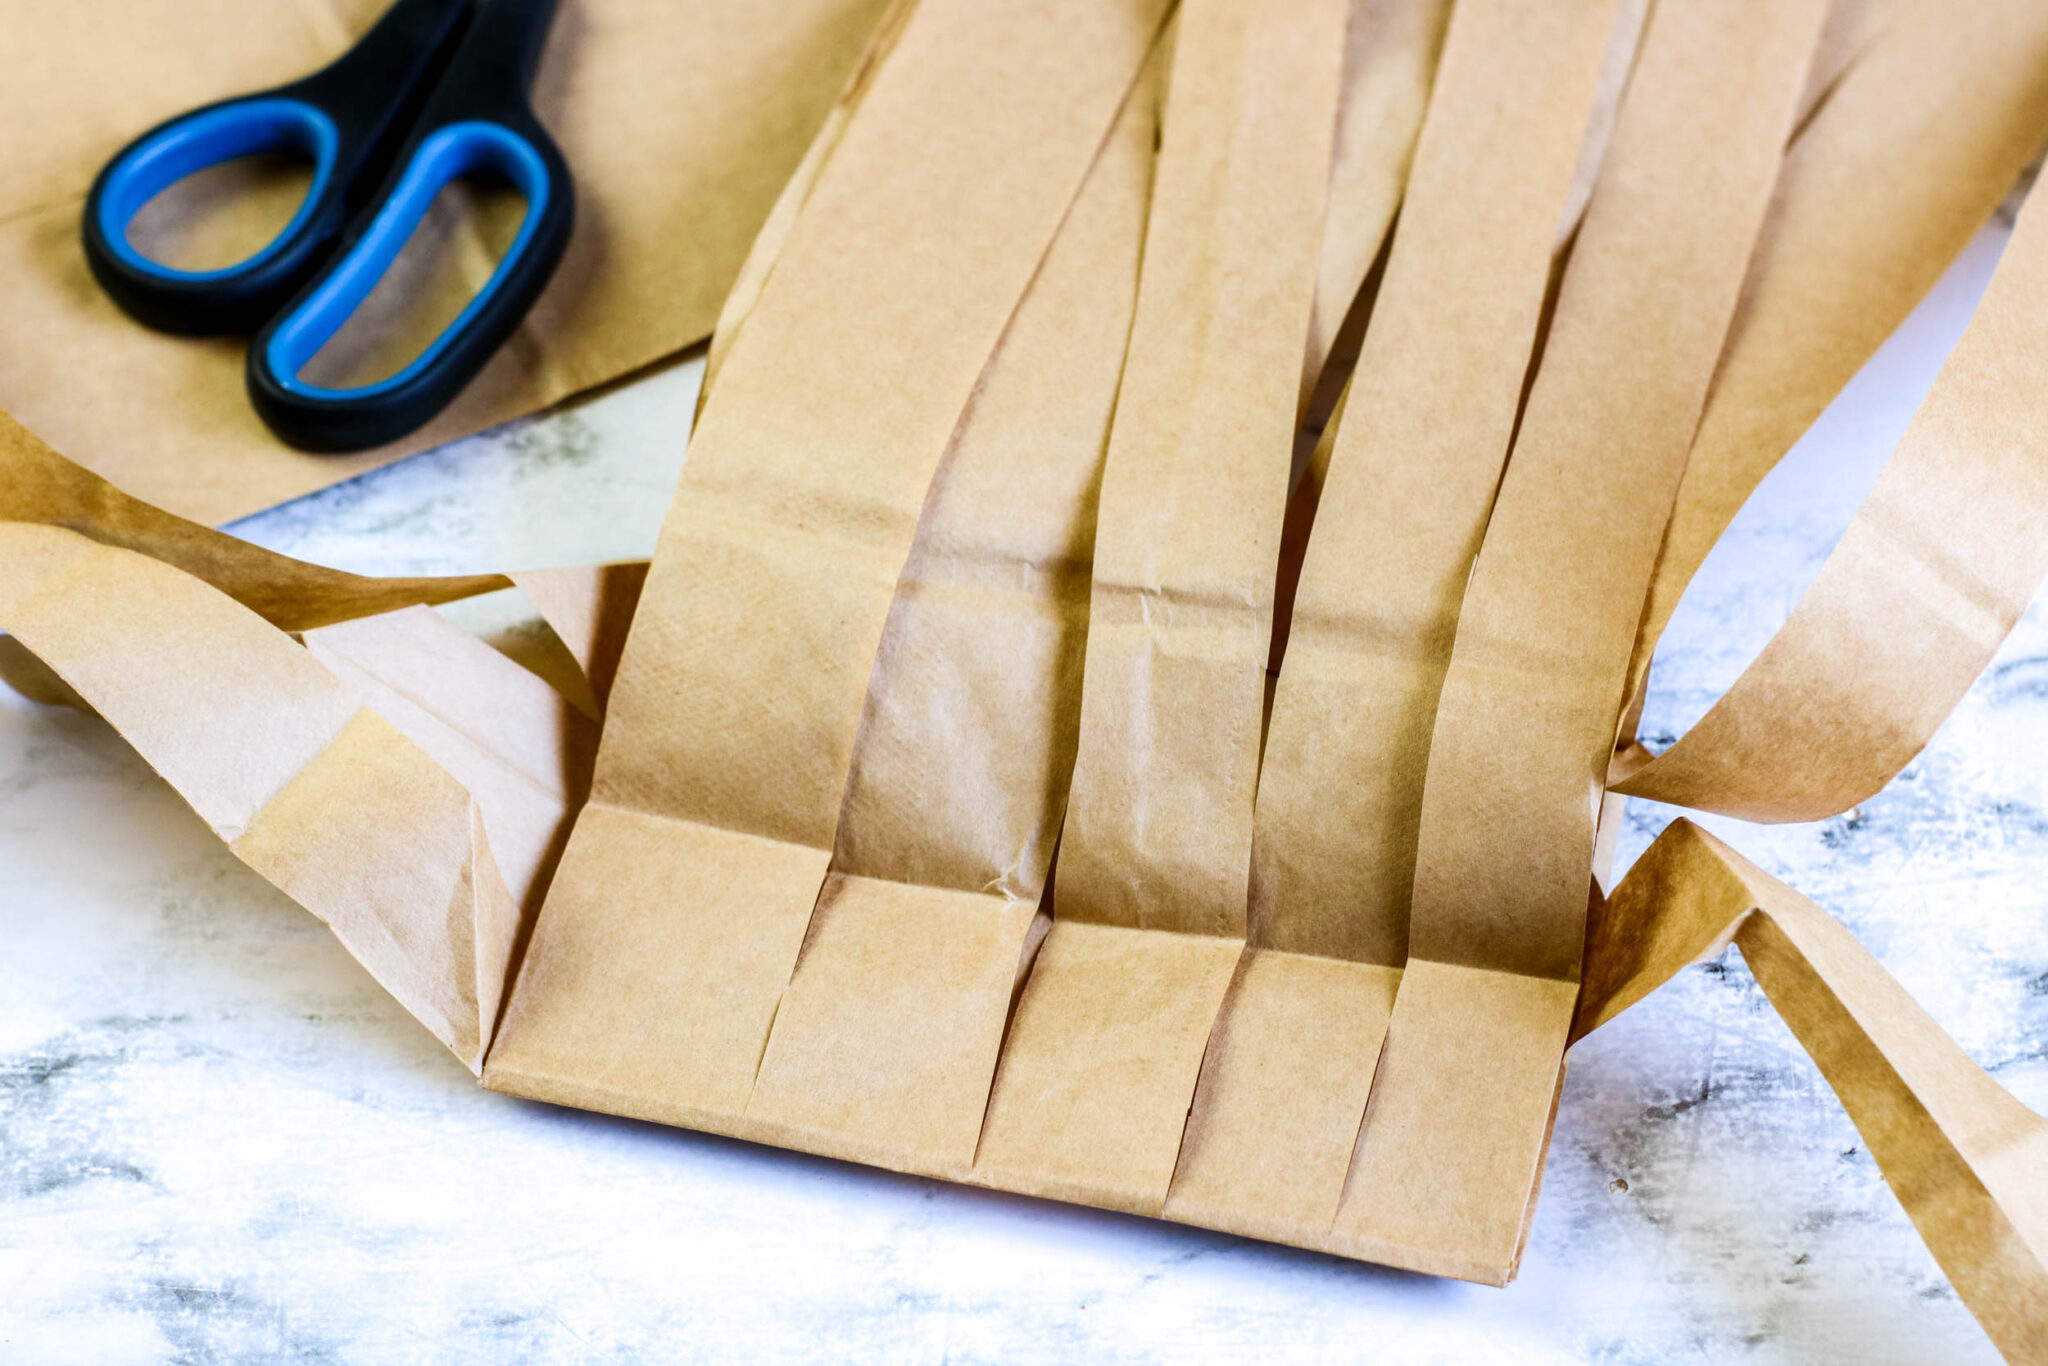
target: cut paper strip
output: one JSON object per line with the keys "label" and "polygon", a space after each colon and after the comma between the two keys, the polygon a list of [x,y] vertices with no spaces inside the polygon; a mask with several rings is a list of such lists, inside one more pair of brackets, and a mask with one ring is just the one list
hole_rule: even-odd
{"label": "cut paper strip", "polygon": [[1506,452],[1548,278],[1553,240],[1616,7],[1604,0],[1531,9],[1502,0],[1478,0],[1455,11],[1390,260],[1342,416],[1298,591],[1260,776],[1250,901],[1255,935],[1271,947],[1396,966],[1404,959],[1408,879],[1429,717],[1462,590]]}
{"label": "cut paper strip", "polygon": [[824,166],[917,5],[917,0],[889,0],[869,37],[868,45],[786,183],[751,245],[721,308],[707,348],[705,372],[699,388],[697,416],[701,414],[726,355],[756,303]]}
{"label": "cut paper strip", "polygon": [[[58,453],[4,412],[0,412],[0,520],[67,528],[106,545],[133,550],[194,575],[285,632],[298,633],[413,606],[443,604],[516,585],[532,601],[587,677],[587,713],[597,715],[645,574],[644,564],[443,577],[368,577],[299,561],[153,507]],[[17,642],[0,636],[0,679],[35,700],[66,705],[84,704]]]}
{"label": "cut paper strip", "polygon": [[430,578],[369,578],[295,560],[155,507],[62,455],[4,411],[0,413],[0,521],[32,522],[71,528],[102,543],[138,551],[202,579],[283,630],[298,631],[417,604],[443,603],[506,587],[511,581],[499,574]]}
{"label": "cut paper strip", "polygon": [[1680,820],[1659,837],[1593,917],[1574,1038],[1612,1019],[1690,962],[1718,955],[1731,941],[1740,948],[1758,983],[1832,1086],[1893,1190],[1956,1290],[2010,1363],[2048,1361],[2048,1123],[2017,1101],[1968,1057],[1835,919],[1689,822]]}
{"label": "cut paper strip", "polygon": [[1812,820],[1835,814],[1874,794],[1917,754],[1990,660],[2048,573],[2048,467],[2040,457],[2048,433],[2048,207],[2029,204],[1974,317],[1852,524],[1785,625],[1702,720],[1659,757],[1622,766],[1617,792],[1764,821]]}
{"label": "cut paper strip", "polygon": [[[1426,757],[1405,970],[1338,1230],[1371,1256],[1379,1247],[1431,1248],[1430,1268],[1490,1280],[1512,1275],[1547,1145],[1580,965],[1601,795],[1631,647],[1661,534],[1781,159],[1825,13],[1826,0],[1664,0],[1657,7],[1562,285],[1537,378],[1461,604]],[[1445,1145],[1443,1126],[1486,1139]]]}
{"label": "cut paper strip", "polygon": [[1378,254],[1401,200],[1451,10],[1450,0],[1351,0],[1339,105],[1326,201],[1318,277],[1303,379],[1303,404],[1330,360],[1341,328]]}
{"label": "cut paper strip", "polygon": [[1162,0],[1063,0],[1056,8],[996,9],[968,0],[921,0],[871,79],[816,178],[712,386],[612,690],[593,794],[550,894],[488,1077],[501,1089],[736,1131],[831,860],[865,695],[927,491],[1004,333],[1133,87],[1165,17]]}
{"label": "cut paper strip", "polygon": [[648,572],[645,561],[628,561],[585,568],[512,572],[507,577],[531,601],[583,672],[589,691],[593,716],[601,716]]}
{"label": "cut paper strip", "polygon": [[174,566],[61,527],[0,521],[0,624],[120,732],[247,864],[321,919],[384,987],[472,1070],[480,1069],[519,940],[587,773],[591,729],[542,681],[423,609],[318,632],[310,650],[218,590]]}
{"label": "cut paper strip", "polygon": [[1277,555],[1317,273],[1348,15],[1344,0],[1188,0],[1179,16],[1137,306],[1107,459],[1096,531],[1079,741],[1056,878],[1054,920],[1023,990],[995,1079],[973,1179],[1155,1214],[1165,1199],[1205,1044],[1240,951]]}
{"label": "cut paper strip", "polygon": [[[1250,889],[1252,960],[1239,975],[1204,1067],[1169,1207],[1228,1226],[1313,1244],[1325,1239],[1336,1215],[1406,950],[1407,879],[1428,715],[1462,584],[1505,455],[1546,289],[1555,238],[1617,11],[1607,0],[1534,8],[1501,0],[1474,0],[1455,9],[1392,250],[1342,416],[1297,596],[1259,782]],[[1331,1035],[1294,1032],[1288,1021],[1305,1009],[1344,1021]]]}
{"label": "cut paper strip", "polygon": [[903,1169],[964,1178],[974,1159],[998,1051],[1058,837],[1076,745],[1097,493],[1134,303],[1157,129],[1158,57],[1124,111],[985,372],[930,490],[870,676],[829,871],[775,1020],[746,1113],[749,1125],[774,1140]]}
{"label": "cut paper strip", "polygon": [[1631,666],[1629,694],[1639,702],[1655,646],[1691,577],[1751,491],[1921,299],[2000,204],[2048,135],[2048,8],[2027,0],[1989,0],[1961,7],[1940,0],[1866,0],[1837,7],[1831,78],[1818,71],[1808,98],[1819,103],[1791,145],[1673,512]]}

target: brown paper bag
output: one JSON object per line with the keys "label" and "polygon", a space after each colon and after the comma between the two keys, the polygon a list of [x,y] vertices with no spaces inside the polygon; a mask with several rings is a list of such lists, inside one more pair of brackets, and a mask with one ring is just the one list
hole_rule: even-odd
{"label": "brown paper bag", "polygon": [[[384,0],[29,0],[8,15],[9,80],[0,89],[0,275],[10,286],[0,317],[0,406],[80,461],[154,504],[208,523],[236,517],[540,407],[653,362],[706,336],[753,236],[858,59],[883,0],[567,0],[556,18],[534,93],[539,116],[562,146],[578,183],[578,222],[567,258],[519,331],[443,416],[395,446],[341,458],[291,452],[263,429],[243,394],[243,340],[167,338],[130,321],[92,283],[78,242],[80,205],[95,172],[129,137],[189,107],[305,74],[338,53],[383,10]],[[365,333],[399,331],[377,353],[400,364],[430,339],[415,324],[451,317],[495,265],[488,219],[460,213],[452,200],[429,216],[422,278],[394,280],[370,300]],[[259,245],[266,204],[252,201],[222,229],[246,250]]]}
{"label": "brown paper bag", "polygon": [[[1736,941],[1857,1122],[1880,1164],[1966,1301],[2013,1361],[2034,1360],[2043,1337],[2048,1125],[2015,1103],[1962,1055],[1831,919],[1682,821],[1659,841],[1593,916],[1574,1039],[1616,1015],[1685,963]],[[304,722],[327,713],[328,686],[287,639],[197,580],[128,550],[99,545],[77,531],[12,522],[0,528],[1,581],[9,585],[0,620],[26,631],[200,809],[230,834],[237,797],[285,751],[305,749]],[[335,846],[322,831],[360,803],[383,815],[396,792],[414,793],[407,817],[430,814],[440,783],[393,784],[390,762],[419,778],[456,774],[489,823],[510,791],[491,771],[535,773],[521,741],[549,733],[560,703],[543,716],[484,684],[487,673],[423,613],[408,612],[311,633],[312,653],[345,678],[359,671],[405,724],[429,709],[444,720],[411,733],[447,767],[408,758],[404,739],[336,742],[258,810],[249,835],[298,819],[286,838],[243,838],[237,849],[298,896],[335,895],[335,930],[424,1020],[434,1021],[431,997],[460,982],[467,965],[435,959],[433,937],[410,932],[449,884],[415,874],[437,867],[436,842],[414,826],[344,822]],[[165,651],[190,643],[213,662],[235,660],[234,687],[208,689],[193,707],[189,670],[165,666]],[[485,861],[457,874],[458,905],[470,906],[479,873],[486,888],[495,865]],[[372,837],[394,828],[407,832],[401,848]],[[456,694],[467,689],[487,707],[465,707]],[[376,724],[358,712],[342,732]],[[342,753],[386,762],[359,764],[336,759]]]}
{"label": "brown paper bag", "polygon": [[[2042,1354],[2048,1127],[1988,1082],[1825,915],[1682,823],[1581,924],[1597,802],[1640,590],[1789,124],[1844,29],[1820,33],[1820,6],[1664,0],[1618,112],[1470,582],[1441,595],[1451,616],[1415,818],[1413,927],[1343,901],[1294,903],[1209,897],[1243,825],[1196,826],[1173,803],[1236,811],[1239,728],[1173,736],[1141,707],[1109,710],[1120,744],[1189,744],[1184,765],[1103,744],[1102,700],[1130,697],[1106,607],[1149,546],[1159,614],[1138,624],[1211,666],[1234,710],[1274,564],[1291,405],[1318,277],[1327,158],[1279,137],[1334,109],[1339,74],[1275,16],[1226,0],[1188,11],[1098,528],[1089,513],[1135,262],[1152,95],[1125,96],[1159,16],[1088,11],[1005,28],[966,0],[927,0],[886,38],[750,267],[750,284],[616,689],[593,805],[554,888],[488,1071],[491,1085],[1022,1189],[1058,1193],[1484,1280],[1513,1273],[1565,1045],[1734,934],[1989,1333],[2017,1361]],[[253,866],[322,916],[399,998],[474,1067],[589,771],[589,731],[565,696],[426,610],[359,611],[459,591],[449,580],[386,584],[296,566],[125,499],[18,434],[0,452],[1,623],[125,734]],[[1594,0],[1574,15],[1468,3],[1452,24],[1405,215],[1310,553],[1379,509],[1343,489],[1391,409],[1396,340],[1509,376],[1488,430],[1506,451],[1556,235],[1614,31]],[[1995,637],[2029,552],[1967,544],[2035,406],[2002,366],[2035,350],[2037,229],[2024,225],[1979,318],[1909,438],[1872,526],[1912,531],[1904,572],[1863,551],[1841,586],[1907,584],[1911,603]],[[1068,843],[1123,839],[1132,858],[1081,872],[1035,962],[1028,929],[1075,752],[1076,784],[1154,765],[1133,798],[1170,797],[1157,827],[1110,805]],[[594,707],[639,575],[626,567],[518,579],[576,651]],[[1152,492],[1222,469],[1248,474],[1222,549],[1190,567],[1119,478],[1153,466]],[[1223,411],[1181,448],[1151,439],[1219,337],[1153,335],[1164,315],[1246,316]],[[1490,149],[1523,210],[1461,234],[1453,181]],[[1472,308],[1425,328],[1421,289],[1466,252],[1503,270]],[[1319,71],[1248,119],[1229,114],[1230,80]],[[1020,123],[990,199],[936,195]],[[778,903],[744,864],[766,852],[817,872]],[[794,572],[793,546],[881,567],[832,582]],[[1173,138],[1174,120],[1230,128],[1247,163]],[[1214,959],[1231,989],[1191,1010],[1186,964]],[[1474,542],[1462,524],[1400,528],[1430,555]],[[1359,847],[1341,830],[1292,847],[1333,868]],[[1013,281],[946,265],[995,243]],[[1264,841],[1279,764],[1264,772],[1247,839]],[[929,386],[877,386],[917,346]],[[1346,620],[1306,578],[1311,632]],[[1263,232],[1255,270],[1203,274]],[[1908,662],[1938,678],[1968,662],[1961,646]],[[745,1074],[739,1101],[706,1102],[704,1080]],[[302,646],[273,623],[325,612]],[[1003,1012],[1020,974],[1024,993],[997,1066]],[[1936,594],[1915,563],[1967,569]],[[1238,598],[1186,592],[1237,573]],[[797,375],[814,409],[775,404]],[[1515,731],[1488,718],[1512,694]],[[880,278],[848,279],[849,251]]]}
{"label": "brown paper bag", "polygon": [[[2034,1361],[2046,1339],[2048,1127],[1978,1070],[1833,920],[1711,838],[1682,821],[1665,834],[1593,916],[1574,1039],[1614,1017],[1688,962],[1717,952],[1733,938],[1851,1113],[1885,1173],[1963,1297],[2011,1360]],[[9,592],[0,619],[18,627],[26,617],[84,626],[96,649],[84,652],[31,628],[68,677],[90,693],[181,790],[210,808],[240,782],[231,771],[257,772],[288,734],[277,720],[319,711],[323,686],[283,651],[297,648],[202,583],[130,551],[98,546],[75,531],[10,524],[0,530],[1,583],[57,588],[59,595],[23,610],[24,594]],[[380,891],[401,926],[446,885],[403,873],[434,865],[433,840],[418,840],[392,860],[364,859],[364,829],[344,831],[349,860],[330,881],[306,878],[320,859],[265,860],[264,874],[297,890],[339,890],[361,908],[363,892]],[[324,757],[269,804],[296,802],[325,820],[393,792],[388,768],[338,766]],[[92,659],[153,659],[185,640],[242,664],[234,690],[215,689],[174,715],[149,699],[189,698],[187,677],[163,668],[128,672],[99,668]],[[362,663],[382,654],[382,686],[406,693],[404,655],[430,638],[411,629],[415,613],[335,629],[342,634],[389,623],[400,628],[381,642],[361,634],[330,653],[331,660]],[[381,950],[431,948],[431,940],[378,941],[376,921],[343,915],[331,923],[375,972]],[[91,575],[44,576],[36,570],[73,554],[97,558]],[[335,780],[322,804],[288,796],[313,771]],[[118,607],[138,589],[157,610],[123,620]],[[308,852],[323,838],[309,819],[291,837]],[[475,721],[521,714],[502,694]],[[454,654],[433,654],[427,685],[449,671]],[[493,785],[472,765],[462,783],[488,792]],[[418,984],[400,974],[381,977],[397,990]],[[226,766],[205,761],[208,746],[226,756]],[[402,761],[418,777],[435,771]]]}

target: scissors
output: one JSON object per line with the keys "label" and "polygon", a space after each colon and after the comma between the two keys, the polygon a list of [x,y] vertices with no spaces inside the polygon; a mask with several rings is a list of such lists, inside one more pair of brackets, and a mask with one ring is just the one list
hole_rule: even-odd
{"label": "scissors", "polygon": [[[94,276],[124,310],[149,327],[187,335],[257,332],[246,359],[247,389],[255,410],[282,440],[304,450],[336,453],[383,444],[416,429],[444,408],[515,329],[556,269],[572,233],[574,192],[568,165],[530,108],[528,94],[557,0],[398,0],[354,47],[323,69],[297,82],[199,107],[146,131],[114,156],[95,179],[84,208],[83,245]],[[299,374],[381,280],[443,187],[461,176],[508,182],[525,197],[524,214],[511,246],[479,293],[415,359],[390,377],[354,388],[327,388],[307,382]],[[143,256],[127,239],[130,221],[151,198],[188,175],[231,159],[280,151],[308,157],[314,166],[310,187],[295,215],[270,243],[235,265],[213,270],[178,270]]]}

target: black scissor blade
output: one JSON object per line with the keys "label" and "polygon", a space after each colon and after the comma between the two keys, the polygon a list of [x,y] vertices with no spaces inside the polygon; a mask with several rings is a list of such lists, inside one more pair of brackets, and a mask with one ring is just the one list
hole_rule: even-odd
{"label": "black scissor blade", "polygon": [[291,88],[291,93],[325,110],[336,121],[350,165],[336,168],[342,180],[341,191],[351,208],[359,205],[382,178],[447,65],[476,10],[475,0],[397,0],[346,53]]}
{"label": "black scissor blade", "polygon": [[557,7],[557,0],[479,0],[475,17],[452,63],[450,73],[473,89],[495,85],[522,100],[531,87]]}

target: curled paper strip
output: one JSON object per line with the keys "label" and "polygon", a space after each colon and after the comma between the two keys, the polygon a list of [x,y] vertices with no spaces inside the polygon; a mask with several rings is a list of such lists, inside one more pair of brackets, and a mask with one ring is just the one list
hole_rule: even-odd
{"label": "curled paper strip", "polygon": [[2040,456],[2048,424],[2048,206],[2029,202],[1971,323],[1868,498],[1791,618],[1721,700],[1662,756],[1622,768],[1616,791],[1759,821],[1811,820],[1835,814],[1874,794],[1917,754],[1995,653],[2048,571],[2048,464]]}
{"label": "curled paper strip", "polygon": [[61,455],[9,415],[0,412],[0,519],[71,528],[104,544],[133,550],[178,568],[210,584],[273,625],[287,631],[301,631],[411,605],[447,602],[508,586],[509,580],[497,574],[444,578],[374,579],[293,560],[152,506]]}
{"label": "curled paper strip", "polygon": [[1691,823],[1681,819],[1656,841],[1591,918],[1583,987],[1571,1033],[1579,1039],[1641,999],[1682,967],[1737,944],[1764,991],[1841,1100],[1890,1185],[1960,1295],[2006,1358],[2018,1364],[2048,1360],[2048,1122],[2018,1102],[1981,1069],[1928,1017],[1838,921]]}
{"label": "curled paper strip", "polygon": [[[297,561],[153,508],[69,461],[0,413],[0,632],[0,675],[37,698],[92,709],[113,724],[246,862],[326,922],[369,971],[473,1070],[480,1070],[520,941],[587,786],[596,726],[571,697],[600,697],[645,569],[636,565],[445,578],[368,578]],[[569,696],[424,608],[516,584],[534,601],[584,673]]]}
{"label": "curled paper strip", "polygon": [[1691,577],[1751,491],[1927,291],[2010,190],[2048,131],[2048,10],[2028,0],[1995,0],[1959,7],[1934,0],[1863,0],[1837,5],[1804,102],[1810,106],[1788,153],[1672,513],[1631,666],[1629,694],[1639,702],[1656,643]]}
{"label": "curled paper strip", "polygon": [[[298,633],[412,606],[442,604],[516,585],[535,604],[586,678],[580,691],[592,716],[609,685],[645,572],[644,563],[447,577],[371,578],[295,560],[151,506],[63,456],[4,412],[0,412],[0,520],[71,529],[104,545],[132,550],[191,574],[283,631]],[[83,705],[15,642],[0,636],[0,678],[39,700]]]}
{"label": "curled paper strip", "polygon": [[594,739],[591,726],[543,681],[421,607],[310,632],[305,646],[207,583],[169,564],[64,527],[0,521],[0,625],[118,730],[246,863],[325,922],[374,977],[472,1070],[480,1070],[506,987],[512,956],[581,792]]}

